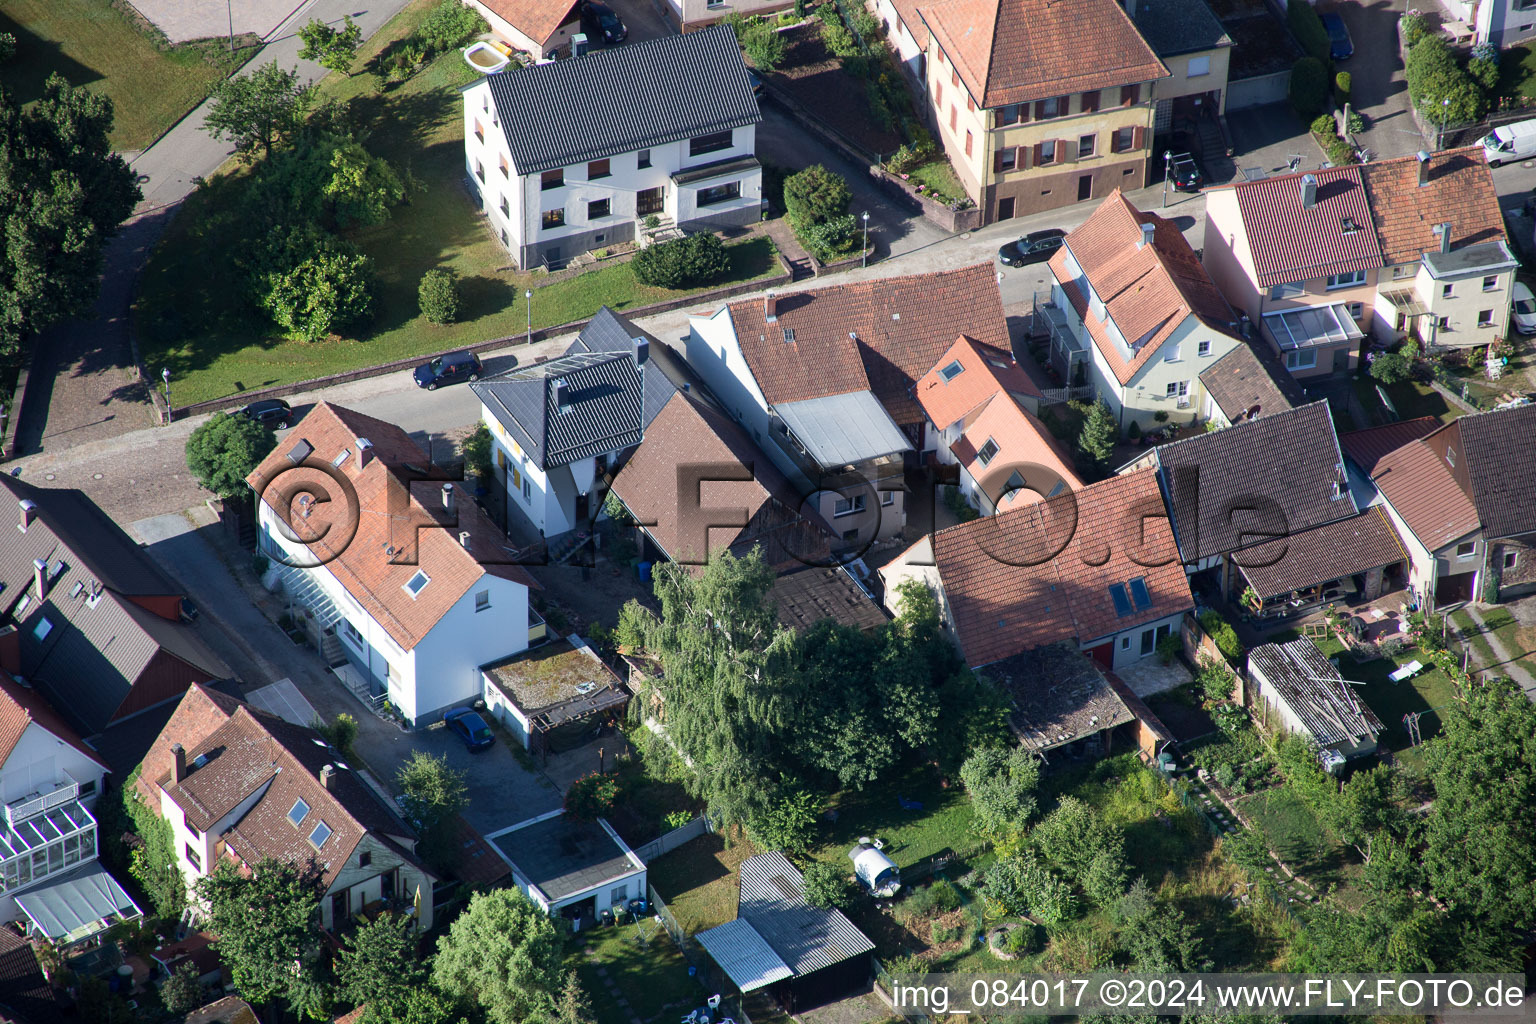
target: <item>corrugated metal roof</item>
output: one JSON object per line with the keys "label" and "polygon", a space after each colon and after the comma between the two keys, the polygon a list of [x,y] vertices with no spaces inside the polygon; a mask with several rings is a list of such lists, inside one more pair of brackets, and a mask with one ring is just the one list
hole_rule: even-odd
{"label": "corrugated metal roof", "polygon": [[745,920],[739,918],[697,934],[695,938],[744,994],[760,989],[777,981],[792,977],[794,973],[773,950],[757,931]]}
{"label": "corrugated metal roof", "polygon": [[1263,682],[1273,689],[1295,713],[1321,747],[1325,748],[1346,741],[1355,746],[1362,739],[1378,735],[1384,727],[1376,716],[1357,696],[1339,672],[1310,639],[1303,638],[1284,644],[1266,644],[1249,651],[1249,673],[1258,672]]}
{"label": "corrugated metal roof", "polygon": [[[549,469],[639,444],[643,437],[643,382],[633,354],[600,352],[569,355],[524,369],[517,369],[470,384],[482,403],[519,442],[528,456],[542,468]],[[567,403],[561,409],[557,392],[563,381]]]}
{"label": "corrugated metal roof", "polygon": [[802,875],[780,852],[769,852],[749,858],[740,866],[740,893],[738,917],[748,922],[781,960],[800,976],[872,951],[875,945],[839,911],[813,908],[805,902]]}
{"label": "corrugated metal roof", "polygon": [[520,174],[535,173],[757,123],[763,118],[750,85],[735,34],[728,26],[718,25],[700,31],[633,44],[489,76],[490,90],[514,165]]}
{"label": "corrugated metal roof", "polygon": [[832,469],[859,463],[866,460],[910,450],[911,444],[870,390],[775,405],[774,409],[809,455],[823,468]]}

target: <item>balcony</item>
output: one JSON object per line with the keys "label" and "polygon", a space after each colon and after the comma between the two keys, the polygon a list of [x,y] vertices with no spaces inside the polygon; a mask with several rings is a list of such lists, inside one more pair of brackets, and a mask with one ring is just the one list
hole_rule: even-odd
{"label": "balcony", "polygon": [[97,856],[96,821],[85,807],[76,800],[71,800],[24,819],[19,819],[0,830],[0,889],[10,891],[25,887],[47,876],[69,870],[79,864],[95,860]]}
{"label": "balcony", "polygon": [[79,795],[79,784],[71,781],[48,793],[27,798],[8,805],[3,809],[6,825],[14,829],[17,823],[78,799]]}

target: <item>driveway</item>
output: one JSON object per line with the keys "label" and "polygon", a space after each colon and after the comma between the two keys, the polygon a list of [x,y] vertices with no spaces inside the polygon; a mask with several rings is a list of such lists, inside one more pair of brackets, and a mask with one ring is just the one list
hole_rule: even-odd
{"label": "driveway", "polygon": [[604,0],[618,15],[628,30],[627,43],[642,42],[676,34],[675,30],[662,14],[657,3],[652,0]]}
{"label": "driveway", "polygon": [[1405,5],[1399,0],[1337,2],[1333,7],[1344,19],[1354,45],[1354,57],[1337,63],[1334,70],[1350,72],[1353,106],[1367,117],[1368,129],[1358,140],[1377,160],[1410,155],[1425,147],[1424,142],[1412,119],[1403,66],[1398,52],[1396,27]]}

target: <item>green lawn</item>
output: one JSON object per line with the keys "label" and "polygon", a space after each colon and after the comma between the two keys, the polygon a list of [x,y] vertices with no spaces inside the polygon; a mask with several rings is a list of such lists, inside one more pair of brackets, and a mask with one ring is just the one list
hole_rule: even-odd
{"label": "green lawn", "polygon": [[966,192],[947,159],[940,155],[926,163],[909,171],[910,183],[914,185],[921,184],[925,186],[924,193],[930,193],[944,201],[953,202],[965,197]]}
{"label": "green lawn", "polygon": [[[523,334],[530,320],[524,290],[532,290],[532,327],[551,326],[588,317],[604,304],[621,311],[690,294],[639,284],[626,261],[564,278],[513,270],[508,252],[483,228],[464,184],[461,102],[457,88],[475,76],[456,51],[443,56],[411,80],[388,93],[379,93],[373,74],[331,75],[321,85],[321,97],[345,103],[362,124],[369,148],[414,176],[422,186],[384,223],[348,235],[376,264],[376,318],[353,337],[336,337],[313,344],[285,340],[243,301],[244,284],[228,256],[241,248],[240,226],[225,214],[245,184],[245,173],[236,169],[190,197],[145,270],[138,307],[147,365],[169,367],[177,383],[177,403],[188,404],[267,386],[285,384],[496,338]],[[424,271],[437,267],[450,267],[461,275],[461,320],[445,328],[427,324],[417,309],[417,285]],[[767,277],[779,269],[770,240],[759,236],[728,246],[732,263],[727,282]],[[387,44],[412,32],[435,0],[418,0],[389,23],[359,54],[359,67]]]}
{"label": "green lawn", "polygon": [[1529,44],[1519,44],[1506,49],[1500,56],[1500,76],[1498,88],[1500,94],[1511,98],[1536,100],[1536,49]]}
{"label": "green lawn", "polygon": [[[880,838],[885,844],[884,851],[905,872],[940,855],[957,854],[962,856],[983,846],[971,829],[973,815],[970,803],[958,779],[945,788],[936,769],[926,764],[909,768],[900,776],[856,792],[843,792],[834,797],[829,808],[837,818],[819,825],[817,848],[812,851],[813,858],[844,866],[848,865],[847,854],[861,837]],[[922,810],[903,810],[899,797],[922,804]]]}
{"label": "green lawn", "polygon": [[143,150],[208,95],[213,86],[249,58],[255,37],[236,37],[236,53],[229,54],[227,39],[167,47],[108,0],[0,0],[0,32],[15,35],[18,53],[0,69],[0,83],[24,104],[40,97],[44,81],[56,71],[74,84],[110,96],[115,107],[114,148],[125,151]]}
{"label": "green lawn", "polygon": [[[1397,414],[1395,418],[1404,420],[1431,415],[1446,424],[1464,414],[1461,408],[1451,403],[1430,385],[1409,381],[1383,387]],[[1374,424],[1382,424],[1395,419],[1383,406],[1376,390],[1378,382],[1367,374],[1361,374],[1354,382],[1357,397]]]}
{"label": "green lawn", "polygon": [[[1346,656],[1341,658],[1340,668],[1345,678],[1367,684],[1353,688],[1378,716],[1386,730],[1381,738],[1384,745],[1395,751],[1409,746],[1409,737],[1402,719],[1409,712],[1425,712],[1448,703],[1455,691],[1450,678],[1439,667],[1429,667],[1404,683],[1393,683],[1388,676],[1401,665],[1416,660],[1428,665],[1429,661],[1422,651],[1410,650],[1394,658],[1381,658],[1361,663]],[[1421,738],[1428,740],[1439,733],[1438,715],[1424,714],[1420,721]]]}
{"label": "green lawn", "polygon": [[738,901],[737,869],[742,861],[758,852],[750,842],[739,835],[728,845],[724,837],[717,833],[707,833],[648,864],[649,882],[686,933],[692,934],[735,919]]}
{"label": "green lawn", "polygon": [[[567,958],[567,968],[576,970],[590,1001],[597,1024],[630,1024],[632,1015],[647,1024],[680,1018],[684,1012],[702,1003],[705,994],[697,981],[689,976],[687,962],[666,931],[648,917],[640,922],[593,930],[578,936]],[[622,1006],[600,972],[600,968],[629,1005],[628,1009]]]}
{"label": "green lawn", "polygon": [[1347,886],[1359,879],[1361,868],[1351,854],[1316,817],[1292,787],[1282,784],[1239,801],[1240,810],[1263,832],[1270,847],[1292,870],[1304,876],[1320,891],[1325,891],[1329,885]]}
{"label": "green lawn", "polygon": [[1451,620],[1467,639],[1467,641],[1479,666],[1485,668],[1492,666],[1500,660],[1483,634],[1480,627],[1464,609],[1451,613]]}

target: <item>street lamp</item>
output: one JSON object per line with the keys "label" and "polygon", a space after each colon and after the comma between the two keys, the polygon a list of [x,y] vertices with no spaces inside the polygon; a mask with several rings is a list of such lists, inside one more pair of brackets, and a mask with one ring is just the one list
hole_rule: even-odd
{"label": "street lamp", "polygon": [[1443,148],[1443,135],[1447,121],[1448,123],[1450,99],[1451,98],[1447,97],[1442,100],[1442,109],[1443,107],[1442,119],[1438,127],[1436,149],[1439,150]]}
{"label": "street lamp", "polygon": [[229,44],[230,52],[234,53],[232,13],[232,0],[226,0],[227,13],[229,28]]}
{"label": "street lamp", "polygon": [[868,211],[864,211],[861,216],[863,224],[863,256],[861,264],[862,267],[867,267],[868,247],[868,235],[869,219],[870,215]]}
{"label": "street lamp", "polygon": [[531,306],[532,290],[525,290],[525,305],[527,316],[527,343],[531,346]]}
{"label": "street lamp", "polygon": [[1171,177],[1171,161],[1173,154],[1171,149],[1165,151],[1165,173],[1162,197],[1162,207],[1166,209],[1167,203],[1169,182]]}
{"label": "street lamp", "polygon": [[167,409],[166,414],[166,424],[169,425],[172,419],[172,409],[170,399],[170,385],[171,371],[167,368],[163,368],[161,376],[163,381],[166,405]]}

